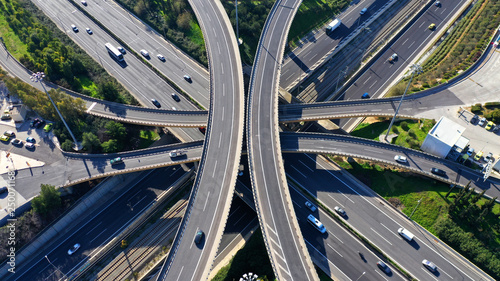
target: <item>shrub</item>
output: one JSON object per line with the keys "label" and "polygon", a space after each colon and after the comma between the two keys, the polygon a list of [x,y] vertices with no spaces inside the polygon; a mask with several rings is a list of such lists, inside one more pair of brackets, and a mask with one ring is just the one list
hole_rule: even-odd
{"label": "shrub", "polygon": [[480,112],[482,109],[482,107],[480,103],[476,104],[471,106],[471,111],[474,113]]}
{"label": "shrub", "polygon": [[406,121],[402,121],[400,125],[403,130],[407,131],[409,130],[409,126],[407,122]]}

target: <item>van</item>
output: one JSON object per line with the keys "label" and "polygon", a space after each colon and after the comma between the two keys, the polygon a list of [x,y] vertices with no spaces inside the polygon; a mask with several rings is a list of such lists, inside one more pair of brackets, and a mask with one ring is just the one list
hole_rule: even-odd
{"label": "van", "polygon": [[319,231],[323,234],[327,231],[326,230],[323,224],[316,218],[312,215],[310,214],[307,219],[309,223],[310,223]]}
{"label": "van", "polygon": [[410,242],[413,240],[414,236],[412,233],[407,230],[403,228],[399,228],[398,231],[399,234],[405,239]]}

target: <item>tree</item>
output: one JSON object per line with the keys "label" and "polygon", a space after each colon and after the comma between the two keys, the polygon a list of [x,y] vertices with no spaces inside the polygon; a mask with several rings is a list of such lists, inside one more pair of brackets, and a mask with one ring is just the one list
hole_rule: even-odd
{"label": "tree", "polygon": [[43,216],[47,216],[52,211],[61,207],[61,201],[60,194],[55,188],[55,186],[46,184],[41,184],[41,190],[40,195],[36,196],[32,201],[32,206],[34,211]]}
{"label": "tree", "polygon": [[90,154],[91,153],[95,151],[101,147],[101,144],[97,136],[94,134],[90,132],[84,132],[82,136],[82,145],[86,151],[87,150]]}
{"label": "tree", "polygon": [[483,191],[472,198],[471,201],[472,204],[476,204],[479,200],[481,198],[482,198],[485,193],[486,189],[483,190]]}
{"label": "tree", "polygon": [[103,152],[108,153],[112,153],[118,151],[119,146],[117,140],[113,139],[112,139],[108,141],[103,143],[102,144],[101,146],[103,150]]}
{"label": "tree", "polygon": [[121,141],[126,137],[127,133],[127,131],[123,124],[114,121],[110,121],[105,124],[106,132],[111,138]]}
{"label": "tree", "polygon": [[70,139],[66,139],[61,145],[62,150],[67,151],[72,151],[73,149],[73,143]]}

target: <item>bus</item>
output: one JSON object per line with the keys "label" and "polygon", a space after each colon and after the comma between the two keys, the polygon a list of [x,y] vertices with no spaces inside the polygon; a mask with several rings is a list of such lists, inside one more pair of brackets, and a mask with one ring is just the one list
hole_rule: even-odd
{"label": "bus", "polygon": [[325,233],[326,231],[326,230],[323,224],[311,214],[310,214],[307,219],[308,219],[309,223],[311,223],[316,229],[322,233]]}
{"label": "bus", "polygon": [[118,51],[118,49],[114,47],[114,46],[109,43],[106,43],[105,46],[108,51],[114,58],[120,62],[122,62],[124,60],[123,55],[122,53]]}

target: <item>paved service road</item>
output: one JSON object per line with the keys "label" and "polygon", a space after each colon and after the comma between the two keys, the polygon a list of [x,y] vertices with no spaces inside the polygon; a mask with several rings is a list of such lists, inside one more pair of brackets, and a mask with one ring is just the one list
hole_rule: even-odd
{"label": "paved service road", "polygon": [[[360,186],[359,182],[354,181],[326,160],[315,155],[293,154],[285,154],[284,157],[288,176],[315,197],[325,206],[332,210],[336,205],[346,210],[346,216],[341,218],[346,223],[357,231],[418,280],[494,280],[436,238],[388,205],[386,201],[382,201],[378,195],[364,185]],[[407,242],[396,232],[402,226],[413,233],[415,237],[412,242]],[[438,269],[436,273],[431,272],[421,265],[422,259],[427,259],[436,264]],[[394,182],[388,181],[389,188],[397,188],[398,179],[394,178]],[[381,276],[386,277],[382,271],[376,270]],[[368,263],[376,262],[369,258]],[[385,280],[368,278],[367,280]],[[356,263],[352,263],[352,267],[356,267]],[[322,219],[323,224],[328,220]]]}
{"label": "paved service road", "polygon": [[[197,175],[186,212],[167,259],[164,264],[158,280],[203,280],[207,279],[218,249],[229,212],[238,170],[243,140],[244,105],[243,72],[235,34],[228,17],[220,1],[191,0],[190,3],[202,28],[208,50],[209,62],[211,98],[206,139]],[[195,244],[194,238],[198,230],[204,231],[204,237],[199,244]]]}
{"label": "paved service road", "polygon": [[247,143],[249,154],[249,164],[252,181],[255,202],[268,253],[276,276],[280,280],[319,280],[309,255],[302,235],[299,228],[288,190],[281,155],[281,151],[279,143],[277,106],[278,102],[278,85],[281,63],[288,30],[301,2],[296,0],[277,0],[271,10],[262,32],[252,72],[249,90],[247,125]]}

